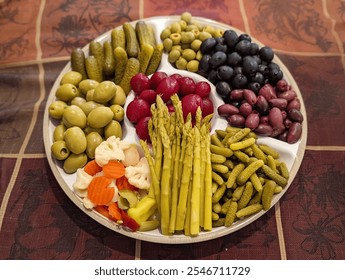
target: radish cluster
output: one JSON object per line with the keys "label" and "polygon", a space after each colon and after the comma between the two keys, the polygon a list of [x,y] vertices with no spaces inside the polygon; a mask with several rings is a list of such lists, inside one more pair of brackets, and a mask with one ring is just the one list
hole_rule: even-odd
{"label": "radish cluster", "polygon": [[174,94],[178,94],[181,101],[183,114],[185,119],[190,112],[193,120],[194,118],[198,107],[200,107],[202,111],[202,116],[204,117],[214,112],[214,106],[212,100],[210,99],[211,87],[209,83],[204,81],[195,82],[192,78],[175,73],[171,75],[161,71],[157,71],[150,77],[142,73],[139,73],[132,77],[130,83],[135,97],[128,105],[126,111],[126,115],[128,119],[135,127],[138,137],[143,140],[150,141],[148,130],[148,123],[151,117],[151,105],[155,103],[158,94],[167,105],[169,112],[173,112],[174,108],[170,99]]}

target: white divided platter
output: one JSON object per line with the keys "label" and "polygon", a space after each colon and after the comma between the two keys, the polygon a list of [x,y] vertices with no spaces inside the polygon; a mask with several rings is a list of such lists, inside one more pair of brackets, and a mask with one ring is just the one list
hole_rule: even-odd
{"label": "white divided platter", "polygon": [[[175,234],[171,236],[163,236],[158,229],[146,232],[132,232],[122,227],[93,210],[86,209],[83,204],[82,199],[74,193],[72,186],[76,178],[76,174],[67,174],[63,171],[61,163],[54,159],[51,155],[52,138],[54,129],[58,123],[49,117],[48,108],[51,103],[55,100],[55,92],[59,85],[62,76],[67,72],[71,70],[71,64],[67,63],[54,84],[48,97],[44,115],[43,129],[45,150],[50,167],[56,179],[63,190],[70,199],[86,214],[99,223],[120,234],[140,240],[158,243],[178,244],[199,242],[218,238],[233,233],[251,223],[267,212],[262,210],[258,213],[243,219],[236,221],[231,227],[217,227],[212,229],[212,231],[201,231],[199,235],[191,237],[180,234]],[[294,144],[289,144],[282,141],[267,137],[260,137],[257,142],[267,144],[278,151],[281,156],[280,160],[286,162],[290,172],[289,182],[282,192],[274,196],[271,206],[272,207],[278,202],[288,189],[296,175],[303,159],[307,137],[307,121],[305,108],[302,97],[297,84],[289,71],[275,54],[274,62],[279,65],[284,74],[284,77],[296,92],[301,102],[301,111],[304,117],[302,125],[302,135],[300,140]],[[171,23],[180,19],[180,16],[162,16],[143,19],[149,24],[153,26],[156,33],[157,41],[159,41],[159,35],[162,30]],[[158,71],[163,71],[169,74],[177,73],[193,78],[195,81],[206,80],[198,74],[176,69],[167,61],[167,54],[164,54],[160,65]],[[215,93],[215,87],[211,85],[212,91],[211,98],[215,107],[215,114],[212,121],[212,132],[216,129],[224,129],[227,125],[227,121],[217,115],[216,108],[223,103],[222,99]],[[123,126],[123,140],[132,143],[139,143],[133,126],[126,117]],[[229,29],[235,30],[238,34],[245,33],[228,25],[208,19],[197,17],[193,17],[194,20],[199,22],[203,25],[208,25],[226,30]],[[110,40],[111,30],[94,39],[100,42]],[[133,93],[130,93],[127,98],[125,109],[127,105],[133,98]],[[88,45],[82,49],[88,55]],[[256,42],[262,47],[263,45],[252,37],[252,41]],[[131,23],[134,25],[135,21]]]}

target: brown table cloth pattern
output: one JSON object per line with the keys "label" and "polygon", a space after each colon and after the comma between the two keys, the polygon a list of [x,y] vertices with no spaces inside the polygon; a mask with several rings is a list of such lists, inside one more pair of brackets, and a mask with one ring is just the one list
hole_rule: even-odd
{"label": "brown table cloth pattern", "polygon": [[[40,1],[26,0],[0,1],[0,206],[0,259],[255,259],[345,259],[345,125],[345,97],[344,90],[345,56],[344,52],[345,32],[345,1],[321,1],[247,0],[229,1],[207,0],[201,2],[180,0],[170,1],[136,0],[124,0],[80,1],[72,0]],[[272,47],[293,75],[301,90],[307,111],[308,133],[306,152],[300,169],[290,188],[277,205],[256,221],[233,234],[201,243],[181,245],[167,245],[138,241],[114,232],[95,222],[76,207],[63,192],[50,170],[43,147],[43,116],[47,97],[56,78],[69,59],[72,48],[83,46],[104,32],[125,22],[147,17],[166,15],[178,15],[187,10],[195,16],[205,17],[231,25],[256,38],[264,44]]]}

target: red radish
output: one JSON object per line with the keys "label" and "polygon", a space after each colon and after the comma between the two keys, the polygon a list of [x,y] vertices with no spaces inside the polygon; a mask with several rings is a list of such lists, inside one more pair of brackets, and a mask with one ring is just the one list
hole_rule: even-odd
{"label": "red radish", "polygon": [[151,115],[150,106],[148,102],[140,98],[136,98],[128,104],[126,111],[126,115],[129,121],[135,124],[136,123],[141,119],[141,118],[146,117]]}
{"label": "red radish", "polygon": [[159,71],[152,74],[152,75],[150,79],[151,87],[151,89],[155,90],[160,82],[165,78],[168,76],[165,72],[161,72]]}
{"label": "red radish", "polygon": [[181,99],[183,114],[184,118],[186,119],[187,116],[190,112],[193,118],[194,117],[196,113],[198,107],[200,107],[202,111],[203,110],[202,103],[203,105],[203,101],[202,99],[199,95],[195,94],[190,94],[185,96]]}
{"label": "red radish", "polygon": [[179,84],[177,80],[175,78],[171,77],[166,77],[159,83],[156,89],[156,93],[160,95],[165,103],[169,101],[170,101],[171,96],[179,92]]}
{"label": "red radish", "polygon": [[140,93],[139,98],[140,98],[147,101],[149,104],[150,105],[151,105],[156,102],[156,97],[157,95],[155,91],[151,89],[147,89],[145,90],[144,90]]}
{"label": "red radish", "polygon": [[149,133],[148,128],[148,123],[151,118],[152,117],[146,116],[148,117],[141,118],[137,123],[135,129],[136,127],[136,132],[139,138],[145,141],[151,142],[150,141]]}
{"label": "red radish", "polygon": [[207,97],[202,99],[202,117],[206,117],[206,116],[214,113],[214,109],[213,102]]}
{"label": "red radish", "polygon": [[150,85],[151,81],[150,80],[146,75],[142,73],[138,73],[131,78],[130,83],[132,89],[138,96],[143,90],[150,89]]}
{"label": "red radish", "polygon": [[199,81],[201,82],[196,83],[195,93],[199,95],[199,96],[203,98],[208,97],[211,91],[211,87],[208,82],[203,81]]}
{"label": "red radish", "polygon": [[196,85],[193,79],[189,77],[182,77],[178,79],[178,81],[180,88],[180,95],[183,96],[194,93],[196,88]]}
{"label": "red radish", "polygon": [[183,77],[179,74],[177,73],[173,73],[175,74],[170,75],[170,77],[175,78],[177,80]]}

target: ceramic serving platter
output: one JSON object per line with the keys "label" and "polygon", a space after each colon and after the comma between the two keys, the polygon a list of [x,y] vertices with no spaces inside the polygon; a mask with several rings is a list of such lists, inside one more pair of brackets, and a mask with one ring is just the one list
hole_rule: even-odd
{"label": "ceramic serving platter", "polygon": [[[82,199],[75,194],[72,186],[76,178],[76,174],[67,174],[63,171],[61,163],[55,160],[51,154],[51,148],[54,128],[59,124],[49,117],[48,110],[49,105],[55,100],[55,92],[59,85],[62,76],[67,72],[71,70],[71,65],[69,61],[61,72],[53,86],[48,97],[44,115],[44,123],[43,125],[45,150],[50,167],[56,179],[63,190],[73,203],[77,206],[87,215],[99,223],[116,232],[132,238],[150,242],[176,244],[191,243],[200,242],[217,238],[230,234],[235,234],[235,232],[253,222],[266,213],[266,211],[262,211],[256,214],[237,221],[230,227],[221,227],[213,228],[212,231],[202,231],[199,235],[191,237],[180,234],[175,234],[171,236],[163,236],[158,229],[146,232],[132,232],[122,227],[93,210],[86,209],[83,204]],[[301,93],[292,75],[276,54],[273,61],[279,65],[284,74],[284,77],[296,92],[301,102],[301,111],[304,117],[302,125],[302,135],[300,140],[294,144],[289,144],[285,142],[268,137],[259,137],[258,142],[266,144],[277,150],[281,155],[280,160],[286,163],[290,171],[290,175],[289,182],[282,192],[274,196],[271,206],[272,207],[277,203],[289,188],[299,169],[304,155],[307,137],[307,123],[305,107]],[[159,35],[164,28],[170,24],[179,20],[181,16],[162,16],[143,19],[154,28],[157,41],[160,41]],[[169,74],[179,73],[184,76],[188,76],[192,78],[196,81],[207,80],[199,75],[191,72],[176,69],[167,61],[167,54],[164,54],[160,65],[158,71],[163,71]],[[222,99],[216,94],[215,87],[211,85],[212,90],[211,97],[215,107],[215,114],[212,120],[212,132],[216,129],[223,129],[228,125],[226,120],[218,116],[216,112],[216,108],[223,103]],[[139,143],[133,126],[125,117],[123,124],[123,140],[130,143]],[[207,25],[225,30],[230,29],[234,30],[239,34],[245,33],[244,32],[225,24],[204,18],[197,17],[193,17],[193,19],[203,25]],[[102,43],[105,41],[110,40],[111,30],[94,39]],[[130,93],[127,98],[125,109],[132,99],[134,94]],[[88,54],[88,45],[82,48],[86,55]],[[252,37],[252,41],[256,42],[262,47],[263,45]],[[135,25],[135,21],[131,23]]]}

